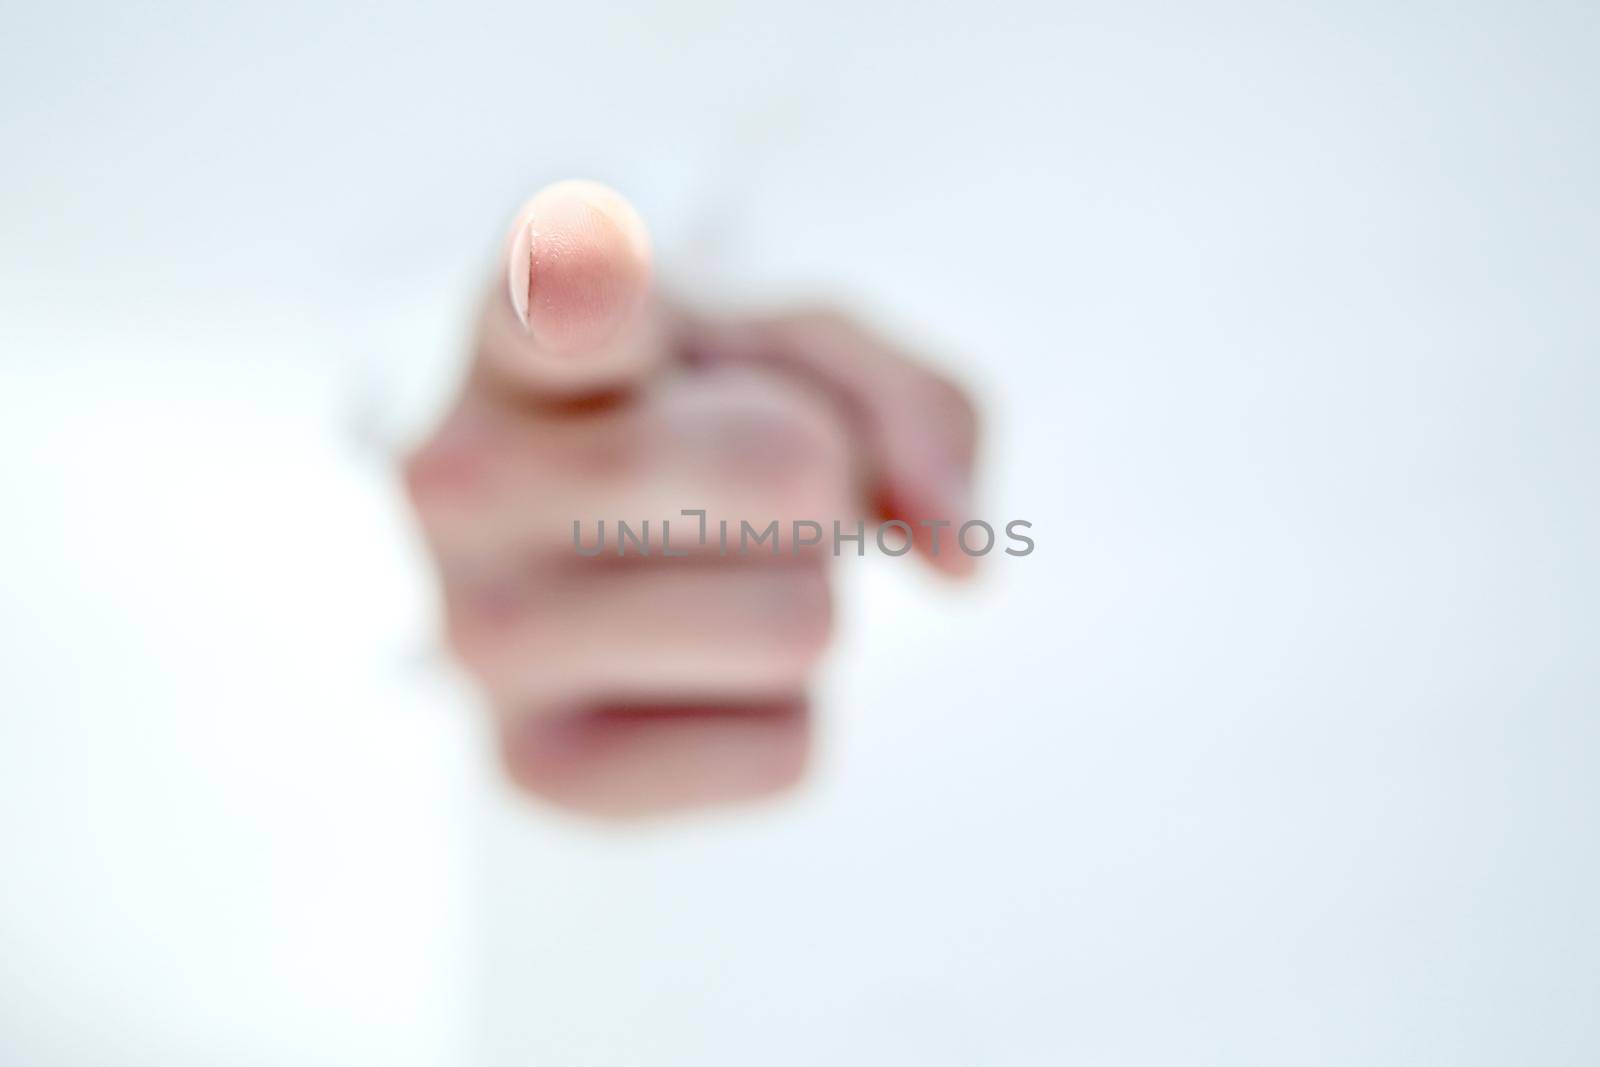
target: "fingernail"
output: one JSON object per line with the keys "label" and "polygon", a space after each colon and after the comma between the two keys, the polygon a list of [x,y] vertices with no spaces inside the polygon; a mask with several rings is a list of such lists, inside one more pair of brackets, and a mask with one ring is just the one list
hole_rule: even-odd
{"label": "fingernail", "polygon": [[509,254],[507,269],[508,290],[512,306],[517,317],[524,329],[530,328],[528,320],[532,269],[532,238],[530,224],[524,223],[516,231]]}

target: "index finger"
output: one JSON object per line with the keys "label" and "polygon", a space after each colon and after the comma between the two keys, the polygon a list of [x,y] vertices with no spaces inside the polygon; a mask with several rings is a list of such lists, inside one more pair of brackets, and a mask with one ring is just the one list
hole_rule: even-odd
{"label": "index finger", "polygon": [[663,313],[651,290],[650,244],[645,224],[625,198],[593,180],[567,180],[545,187],[523,206],[506,236],[501,270],[487,297],[476,338],[479,367],[496,385],[533,397],[566,400],[623,389],[637,382],[665,360],[668,349]]}

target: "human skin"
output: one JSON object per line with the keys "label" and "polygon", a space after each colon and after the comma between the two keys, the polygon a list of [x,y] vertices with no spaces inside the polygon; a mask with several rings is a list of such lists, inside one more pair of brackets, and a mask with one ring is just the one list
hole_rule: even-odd
{"label": "human skin", "polygon": [[[843,525],[897,519],[910,524],[925,562],[952,577],[965,576],[973,562],[947,542],[968,517],[976,419],[966,392],[840,314],[813,310],[735,320],[673,308],[652,290],[648,233],[640,217],[618,193],[590,181],[566,181],[547,187],[522,207],[505,240],[505,259],[484,303],[461,390],[442,422],[405,461],[405,483],[438,570],[447,644],[485,693],[510,779],[532,795],[589,814],[626,817],[753,800],[779,792],[803,777],[812,738],[805,690],[830,638],[830,545],[794,552],[787,539],[795,519]],[[709,523],[749,521],[758,530],[779,519],[781,552],[723,556],[694,544],[699,520],[679,515],[686,508],[706,510]],[[658,537],[650,557],[581,556],[573,549],[573,521],[580,520],[589,544],[599,520],[651,521]],[[673,518],[673,545],[689,548],[689,558],[661,558],[658,523]],[[938,554],[924,520],[950,520]]]}

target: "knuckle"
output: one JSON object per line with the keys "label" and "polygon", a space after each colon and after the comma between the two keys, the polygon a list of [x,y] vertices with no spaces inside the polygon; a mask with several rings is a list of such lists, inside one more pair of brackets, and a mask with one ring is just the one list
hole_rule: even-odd
{"label": "knuckle", "polygon": [[820,568],[803,572],[794,582],[788,610],[783,613],[781,640],[792,666],[801,674],[808,674],[824,656],[831,642],[832,630],[832,607],[830,590],[825,576]]}
{"label": "knuckle", "polygon": [[482,675],[492,672],[497,658],[494,653],[494,641],[486,630],[454,611],[447,613],[443,627],[444,643],[453,657],[472,674]]}
{"label": "knuckle", "polygon": [[509,639],[524,622],[524,610],[514,597],[501,590],[485,589],[472,592],[457,590],[447,595],[444,608],[443,635],[446,646],[455,657],[474,674],[492,676],[505,661],[505,649]]}
{"label": "knuckle", "polygon": [[427,515],[435,511],[465,479],[466,474],[459,453],[453,454],[441,447],[435,439],[419,447],[406,457],[402,466],[403,481],[413,508],[420,514]]}
{"label": "knuckle", "polygon": [[843,433],[835,431],[815,413],[802,410],[795,404],[783,404],[764,410],[752,410],[728,421],[722,452],[728,463],[763,483],[791,487],[813,483],[821,476],[841,468],[844,457]]}
{"label": "knuckle", "polygon": [[401,462],[401,474],[405,488],[414,509],[426,516],[447,503],[473,497],[482,489],[493,443],[486,434],[472,430],[453,416],[429,438],[413,450]]}
{"label": "knuckle", "polygon": [[814,325],[818,329],[836,335],[860,336],[866,332],[860,321],[835,305],[818,304],[801,310],[799,318]]}
{"label": "knuckle", "polygon": [[431,457],[428,451],[428,445],[425,444],[414,449],[401,460],[400,470],[402,483],[413,508],[419,512],[427,509],[432,483]]}
{"label": "knuckle", "polygon": [[943,413],[972,422],[976,420],[976,408],[968,392],[960,385],[953,380],[941,374],[934,373],[929,376],[928,387],[931,402]]}
{"label": "knuckle", "polygon": [[927,372],[914,393],[917,418],[952,442],[958,451],[970,453],[976,444],[979,434],[979,414],[976,404],[966,389],[951,379],[939,373]]}

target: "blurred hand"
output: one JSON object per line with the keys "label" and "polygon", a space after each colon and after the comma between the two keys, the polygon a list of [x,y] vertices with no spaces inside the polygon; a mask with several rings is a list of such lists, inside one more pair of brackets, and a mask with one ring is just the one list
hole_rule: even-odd
{"label": "blurred hand", "polygon": [[[902,519],[915,531],[915,548],[936,567],[958,576],[972,563],[952,542],[966,517],[976,422],[965,393],[836,313],[811,312],[724,322],[673,309],[651,293],[648,237],[641,219],[620,195],[595,183],[571,181],[549,186],[525,205],[507,237],[505,265],[486,301],[461,395],[434,434],[407,460],[407,486],[441,574],[447,638],[496,711],[504,760],[515,782],[533,793],[588,812],[627,815],[752,798],[777,791],[801,776],[810,743],[804,691],[831,632],[826,566],[833,553],[833,522],[850,535],[864,518],[869,553],[878,519]],[[617,521],[651,528],[650,556],[616,554]],[[777,519],[780,543],[735,554],[742,519],[758,533]],[[821,524],[821,546],[794,546],[794,520]],[[588,558],[574,549],[574,520],[591,551],[603,519],[606,551]],[[672,547],[688,558],[661,557],[662,520],[670,520]],[[719,553],[720,523],[726,521],[731,551]],[[700,545],[701,520],[684,509],[705,509],[706,538]]]}

